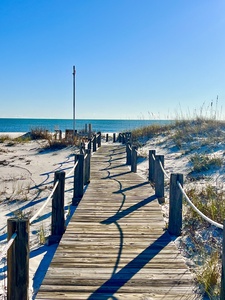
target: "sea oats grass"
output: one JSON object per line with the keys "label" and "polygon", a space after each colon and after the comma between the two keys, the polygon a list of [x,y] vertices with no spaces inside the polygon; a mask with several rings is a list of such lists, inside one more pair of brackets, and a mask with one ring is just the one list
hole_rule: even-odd
{"label": "sea oats grass", "polygon": [[192,164],[193,165],[192,170],[195,172],[203,172],[208,170],[213,167],[221,167],[223,164],[223,158],[212,156],[211,156],[204,154],[197,153],[190,157],[190,161]]}
{"label": "sea oats grass", "polygon": [[[225,191],[221,190],[222,191],[218,191],[217,188],[209,184],[205,186],[200,190],[198,190],[194,188],[192,188],[186,191],[186,193],[195,206],[205,215],[214,221],[223,224],[223,220],[225,219]],[[191,219],[197,219],[201,222],[206,222],[191,208],[190,208],[188,213],[188,217]]]}

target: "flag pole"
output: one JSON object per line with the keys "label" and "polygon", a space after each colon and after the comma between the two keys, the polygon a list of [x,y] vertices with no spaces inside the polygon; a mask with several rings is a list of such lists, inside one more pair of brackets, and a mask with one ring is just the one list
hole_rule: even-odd
{"label": "flag pole", "polygon": [[75,80],[76,70],[74,65],[73,68],[73,141],[74,143],[75,131]]}

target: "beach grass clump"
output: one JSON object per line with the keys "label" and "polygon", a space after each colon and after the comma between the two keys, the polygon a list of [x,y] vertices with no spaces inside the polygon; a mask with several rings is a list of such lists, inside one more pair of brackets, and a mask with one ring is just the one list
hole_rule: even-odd
{"label": "beach grass clump", "polygon": [[71,144],[70,142],[63,139],[61,140],[55,140],[51,138],[49,138],[48,141],[48,145],[46,145],[45,149],[48,150],[59,150],[67,147]]}
{"label": "beach grass clump", "polygon": [[204,291],[210,298],[211,299],[219,299],[214,297],[220,296],[219,295],[220,291],[221,271],[221,265],[220,252],[216,251],[204,258],[204,264],[197,269],[196,274],[196,278],[198,282],[202,287]]}
{"label": "beach grass clump", "polygon": [[[205,215],[209,218],[219,223],[223,224],[223,220],[225,219],[225,191],[221,190],[222,191],[218,191],[217,188],[209,184],[208,184],[199,191],[195,188],[188,189],[186,193],[195,206]],[[205,222],[199,214],[198,214],[191,208],[189,209],[188,210],[188,218],[192,219],[197,220],[200,222]]]}
{"label": "beach grass clump", "polygon": [[132,138],[135,140],[137,140],[141,138],[150,138],[156,135],[163,133],[169,129],[170,125],[166,125],[155,124],[151,125],[142,127],[132,130]]}
{"label": "beach grass clump", "polygon": [[31,139],[35,139],[33,140],[40,139],[49,139],[49,133],[47,129],[42,127],[34,127],[36,128],[32,128],[30,133]]}
{"label": "beach grass clump", "polygon": [[200,146],[213,144],[225,141],[225,121],[218,121],[213,119],[199,118],[199,117],[195,119],[185,120],[176,120],[172,128],[173,130],[172,139],[177,147],[180,148],[185,147],[187,144],[197,140]]}
{"label": "beach grass clump", "polygon": [[0,143],[8,142],[7,146],[13,146],[17,143],[25,143],[30,141],[31,139],[31,137],[26,135],[17,137],[18,138],[13,138],[6,134],[7,135],[1,135],[0,138]]}
{"label": "beach grass clump", "polygon": [[3,135],[0,135],[0,143],[4,143],[6,141],[10,140],[10,139],[9,135],[5,134],[1,134]]}
{"label": "beach grass clump", "polygon": [[27,143],[31,141],[31,137],[29,136],[21,136],[16,138],[12,141],[15,141],[17,143]]}
{"label": "beach grass clump", "polygon": [[[218,238],[220,235],[222,239],[222,233],[221,229],[211,226],[209,222],[205,220],[188,205],[185,204],[184,223],[185,230],[188,234],[190,242],[186,250],[189,257],[189,254],[196,263],[194,270],[197,280],[204,292],[204,293],[208,295],[210,299],[220,299],[216,297],[219,295],[221,278],[221,239]],[[221,190],[219,191],[215,186],[208,184],[201,189],[193,188],[186,191],[186,193],[195,206],[206,216],[212,220],[222,225],[225,218],[225,191]]]}
{"label": "beach grass clump", "polygon": [[196,153],[190,157],[190,162],[191,162],[193,166],[192,168],[194,172],[203,172],[208,170],[213,167],[221,167],[223,164],[223,159],[220,157],[214,157],[216,156],[211,157],[205,154]]}
{"label": "beach grass clump", "polygon": [[53,135],[46,129],[41,127],[38,127],[31,129],[30,136],[32,140],[41,140],[39,139],[46,140],[47,142],[47,144],[42,147],[41,152],[45,150],[59,150],[64,148],[68,146],[71,142],[64,139],[59,140],[55,139],[54,135]]}
{"label": "beach grass clump", "polygon": [[39,235],[38,233],[39,237],[39,243],[42,245],[44,245],[46,242],[45,232],[44,227],[42,224],[39,231]]}

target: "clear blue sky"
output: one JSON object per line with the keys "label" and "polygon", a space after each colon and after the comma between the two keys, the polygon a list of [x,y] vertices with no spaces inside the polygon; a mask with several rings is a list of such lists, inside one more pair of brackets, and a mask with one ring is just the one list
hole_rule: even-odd
{"label": "clear blue sky", "polygon": [[0,117],[67,118],[72,118],[72,66],[76,66],[76,118],[161,119],[173,118],[177,114],[192,114],[195,109],[199,111],[202,107],[208,113],[209,106],[213,100],[213,108],[220,112],[222,108],[224,118],[225,102],[225,0],[0,0]]}

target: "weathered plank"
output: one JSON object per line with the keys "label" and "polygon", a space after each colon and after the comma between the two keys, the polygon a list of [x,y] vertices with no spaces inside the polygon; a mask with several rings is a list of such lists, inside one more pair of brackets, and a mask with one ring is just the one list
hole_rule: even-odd
{"label": "weathered plank", "polygon": [[91,157],[91,181],[62,238],[36,299],[85,299],[96,300],[107,299],[128,300],[189,299],[200,299],[194,292],[194,285],[193,278],[178,250],[166,230],[160,206],[154,192],[149,183],[134,173],[130,173],[130,167],[126,166],[125,147],[118,145],[104,145]]}

